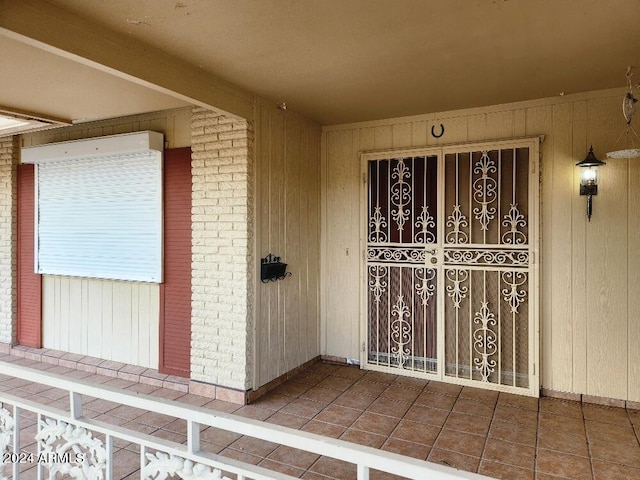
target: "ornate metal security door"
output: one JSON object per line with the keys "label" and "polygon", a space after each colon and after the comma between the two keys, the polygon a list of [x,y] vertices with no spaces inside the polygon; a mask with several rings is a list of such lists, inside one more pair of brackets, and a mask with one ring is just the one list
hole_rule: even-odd
{"label": "ornate metal security door", "polygon": [[368,161],[367,224],[366,280],[367,284],[367,356],[365,361],[368,366],[393,368],[412,372],[433,373],[437,372],[437,296],[438,272],[431,260],[437,255],[438,177],[438,155],[423,155],[374,160]]}
{"label": "ornate metal security door", "polygon": [[365,154],[367,178],[366,205],[365,317],[366,330],[364,367],[537,396],[538,308],[537,269],[534,261],[538,246],[538,138],[524,140],[406,151],[391,155]]}

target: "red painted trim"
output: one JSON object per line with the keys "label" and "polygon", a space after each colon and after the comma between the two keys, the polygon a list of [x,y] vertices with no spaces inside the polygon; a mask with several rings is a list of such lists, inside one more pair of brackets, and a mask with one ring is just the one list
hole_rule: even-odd
{"label": "red painted trim", "polygon": [[160,328],[159,369],[161,373],[190,377],[191,331],[191,196],[192,189],[191,170],[191,148],[181,148],[164,151],[164,236],[164,281],[160,288]]}
{"label": "red painted trim", "polygon": [[34,260],[35,238],[35,172],[34,165],[24,164],[18,166],[17,209],[17,329],[17,342],[21,345],[38,348],[42,348],[42,292],[41,275],[35,273]]}

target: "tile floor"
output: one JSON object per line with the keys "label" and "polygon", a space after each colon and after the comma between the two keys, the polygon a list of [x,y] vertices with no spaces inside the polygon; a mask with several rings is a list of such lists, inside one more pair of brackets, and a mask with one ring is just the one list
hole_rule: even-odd
{"label": "tile floor", "polygon": [[[541,480],[582,479],[612,480],[640,479],[640,411],[591,405],[548,398],[536,399],[408,378],[320,363],[301,373],[250,405],[241,406],[152,385],[75,370],[0,354],[0,361],[7,361],[112,386],[218,410],[366,445],[502,479],[537,479]],[[355,478],[355,468],[342,462],[208,427],[201,435],[202,449],[306,479],[322,480]],[[186,441],[186,423],[152,412],[117,405],[102,399],[85,399],[85,415],[178,442]],[[67,406],[65,392],[0,375],[0,390],[31,397],[59,407]],[[138,478],[139,453],[135,445],[116,441],[117,455],[116,478]],[[25,415],[21,436],[26,447],[35,430],[35,420]],[[27,464],[20,478],[35,478],[35,468]],[[399,478],[375,471],[371,479]]]}

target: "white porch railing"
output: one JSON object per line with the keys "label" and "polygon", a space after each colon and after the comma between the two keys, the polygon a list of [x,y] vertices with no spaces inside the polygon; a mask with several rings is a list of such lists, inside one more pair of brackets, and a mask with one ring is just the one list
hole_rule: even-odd
{"label": "white porch railing", "polygon": [[[21,463],[36,463],[38,478],[59,478],[61,473],[77,479],[113,479],[114,457],[114,439],[121,439],[138,445],[140,449],[140,479],[162,479],[173,476],[187,480],[204,479],[229,479],[282,480],[295,478],[284,474],[200,450],[200,426],[209,426],[268,441],[344,461],[357,466],[357,480],[368,480],[370,470],[374,469],[417,480],[486,479],[486,477],[368,447],[264,422],[140,394],[126,392],[116,388],[98,385],[7,363],[0,362],[0,374],[69,391],[69,412],[48,406],[7,393],[0,392],[0,451],[4,465],[0,465],[0,480],[7,478],[2,470],[11,468],[13,480],[19,480]],[[101,398],[116,403],[163,414],[187,421],[187,444],[180,444],[82,416],[82,396]],[[21,414],[24,410],[37,414],[37,453],[30,453],[20,447]],[[95,434],[103,435],[104,441]]]}

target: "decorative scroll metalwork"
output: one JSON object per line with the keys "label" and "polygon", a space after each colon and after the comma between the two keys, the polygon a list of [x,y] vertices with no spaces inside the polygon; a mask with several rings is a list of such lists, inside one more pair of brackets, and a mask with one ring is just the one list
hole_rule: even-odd
{"label": "decorative scroll metalwork", "polygon": [[187,480],[231,480],[229,477],[223,476],[220,469],[215,469],[206,465],[198,463],[173,455],[162,452],[146,453],[148,463],[142,468],[141,477],[147,479],[160,480],[164,480],[171,476],[177,476],[182,479]]}
{"label": "decorative scroll metalwork", "polygon": [[524,302],[528,292],[524,289],[517,289],[520,287],[527,281],[527,272],[508,271],[502,273],[502,281],[510,287],[502,290],[504,301],[510,305],[511,312],[517,314],[520,304]]}
{"label": "decorative scroll metalwork", "polygon": [[409,208],[404,208],[411,202],[411,185],[404,180],[410,178],[409,168],[405,164],[403,159],[399,159],[397,166],[392,170],[392,179],[397,180],[391,185],[390,194],[391,203],[398,208],[391,210],[391,216],[396,223],[399,231],[403,231],[404,225],[410,216],[411,212]]}
{"label": "decorative scroll metalwork", "polygon": [[369,236],[369,242],[385,242],[387,239],[387,234],[382,229],[387,227],[387,223],[385,218],[381,212],[381,207],[375,206],[373,215],[370,219],[369,225],[371,229]]}
{"label": "decorative scroll metalwork", "polygon": [[490,358],[497,352],[497,337],[495,333],[491,328],[497,325],[495,316],[490,310],[487,301],[482,301],[481,308],[474,316],[473,322],[481,327],[473,331],[473,345],[475,352],[480,356],[473,359],[476,369],[481,373],[482,381],[489,382],[489,377],[495,370],[497,364],[496,360]]}
{"label": "decorative scroll metalwork", "polygon": [[496,208],[489,206],[497,200],[497,181],[489,175],[497,171],[495,163],[489,156],[487,151],[483,151],[481,156],[474,166],[473,173],[480,176],[473,183],[473,198],[480,206],[473,209],[474,216],[479,222],[483,231],[487,231],[490,221],[495,218]]}
{"label": "decorative scroll metalwork", "polygon": [[416,264],[424,264],[426,260],[426,250],[422,247],[369,247],[367,251],[367,259],[370,261],[393,262],[400,262]]}
{"label": "decorative scroll metalwork", "polygon": [[[10,453],[10,449],[14,432],[15,423],[12,414],[6,409],[1,407],[0,412],[0,454],[4,455]],[[0,480],[9,480],[4,474],[4,465],[0,464]]]}
{"label": "decorative scroll metalwork", "polygon": [[391,317],[398,317],[390,323],[391,340],[397,344],[390,348],[392,358],[396,359],[398,366],[403,367],[411,353],[410,349],[406,346],[411,342],[411,325],[407,318],[410,318],[411,314],[409,307],[405,304],[403,295],[399,295],[397,301],[393,306],[391,312]]}
{"label": "decorative scroll metalwork", "polygon": [[373,265],[369,267],[369,273],[371,280],[369,280],[369,288],[372,293],[374,297],[374,301],[378,304],[383,293],[385,293],[388,285],[386,280],[388,273],[388,268],[384,266]]}
{"label": "decorative scroll metalwork", "polygon": [[[48,469],[50,478],[56,478],[57,474],[68,475],[75,479],[100,480],[104,478],[104,472],[106,468],[107,453],[103,443],[100,439],[94,438],[92,432],[78,426],[50,418],[45,418],[39,422],[39,430],[36,437],[40,450],[39,458],[51,460],[42,464]],[[65,462],[57,462],[52,460],[63,458],[69,460]]]}
{"label": "decorative scroll metalwork", "polygon": [[496,266],[506,265],[527,267],[529,264],[529,252],[525,250],[487,249],[445,249],[444,254],[444,260],[445,264],[464,264]]}
{"label": "decorative scroll metalwork", "polygon": [[464,227],[468,227],[468,222],[465,215],[461,211],[461,205],[454,205],[452,214],[447,217],[446,226],[453,229],[448,232],[445,239],[447,243],[458,244],[469,243],[468,235],[460,228]]}
{"label": "decorative scroll metalwork", "polygon": [[452,299],[454,308],[459,309],[462,299],[466,298],[466,294],[468,293],[468,287],[463,285],[468,280],[468,271],[459,269],[445,269],[447,280],[452,283],[446,286],[447,295]]}
{"label": "decorative scroll metalwork", "polygon": [[502,244],[521,245],[526,244],[527,238],[524,232],[520,231],[519,228],[523,228],[527,226],[525,216],[521,214],[518,208],[518,203],[514,203],[510,205],[510,210],[504,217],[502,225],[510,228],[502,236]]}
{"label": "decorative scroll metalwork", "polygon": [[416,226],[419,230],[415,233],[415,237],[414,241],[417,243],[436,243],[436,238],[433,232],[428,229],[435,228],[435,220],[433,216],[429,213],[429,206],[423,206],[421,213],[416,220]]}
{"label": "decorative scroll metalwork", "polygon": [[434,281],[436,277],[436,269],[431,269],[419,268],[415,270],[415,275],[419,282],[415,286],[416,291],[421,300],[422,306],[428,306],[429,300],[436,292],[436,285]]}

